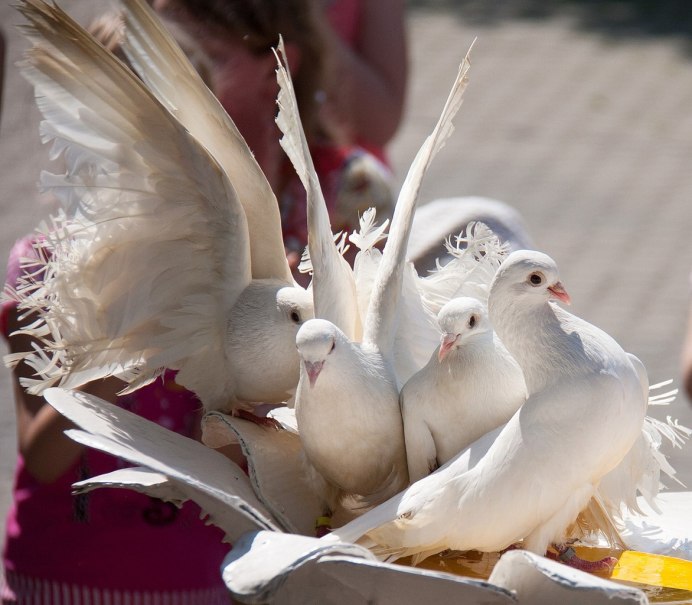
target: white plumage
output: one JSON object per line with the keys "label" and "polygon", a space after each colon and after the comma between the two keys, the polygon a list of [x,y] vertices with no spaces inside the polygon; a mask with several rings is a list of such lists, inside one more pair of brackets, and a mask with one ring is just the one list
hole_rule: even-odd
{"label": "white plumage", "polygon": [[32,43],[23,72],[35,88],[37,102],[44,118],[41,127],[44,140],[53,140],[53,156],[64,155],[67,174],[42,176],[42,184],[60,196],[71,218],[61,217],[38,244],[45,272],[27,281],[17,294],[22,310],[39,313],[40,319],[26,332],[42,340],[44,350],[30,354],[28,360],[37,370],[40,378],[29,385],[34,394],[55,383],[72,388],[105,376],[118,376],[136,388],[155,378],[165,368],[179,370],[177,381],[197,394],[207,409],[233,409],[244,402],[284,400],[298,381],[298,362],[294,344],[298,327],[313,314],[310,294],[294,285],[284,254],[277,203],[265,178],[234,125],[145,3],[127,0],[127,52],[155,94],[63,12],[38,0],[28,0],[21,9],[31,24],[24,28]]}
{"label": "white plumage", "polygon": [[276,121],[283,134],[281,145],[292,163],[306,191],[307,199],[308,250],[312,268],[311,292],[314,300],[315,316],[332,322],[345,332],[351,339],[360,340],[362,333],[361,318],[357,302],[356,285],[352,270],[343,257],[332,232],[327,208],[302,125],[290,73],[284,64],[286,59],[282,40],[280,42],[277,54],[277,78],[280,88],[278,99],[279,112]]}
{"label": "white plumage", "polygon": [[335,531],[330,539],[363,540],[384,555],[396,557],[412,554],[418,559],[448,548],[462,550],[499,551],[521,540],[525,548],[542,555],[550,543],[564,540],[568,527],[592,497],[602,477],[612,470],[625,456],[641,432],[647,405],[639,375],[628,356],[609,335],[551,303],[551,297],[567,300],[554,262],[542,253],[521,251],[511,254],[498,271],[491,288],[489,303],[490,317],[499,336],[523,369],[528,391],[528,400],[504,427],[483,458],[469,471],[458,473],[453,462],[357,520]]}
{"label": "white plumage", "polygon": [[296,419],[314,490],[322,497],[325,505],[324,513],[329,517],[344,496],[359,496],[362,506],[379,503],[404,488],[408,482],[401,415],[398,404],[399,391],[388,363],[374,345],[354,343],[335,325],[325,320],[313,319],[305,323],[298,332],[297,345],[301,359],[301,376],[296,394]]}
{"label": "white plumage", "polygon": [[484,303],[474,298],[460,297],[450,301],[440,311],[438,320],[442,335],[439,346],[426,365],[405,384],[400,396],[410,481],[415,482],[448,461],[481,436],[508,421],[526,399],[526,389],[521,369],[492,329]]}
{"label": "white plumage", "polygon": [[342,495],[360,496],[365,504],[374,504],[394,494],[408,483],[402,423],[398,400],[399,389],[393,369],[395,336],[399,314],[407,240],[422,178],[430,162],[452,130],[451,120],[458,110],[466,84],[469,59],[465,59],[435,130],[427,139],[413,162],[401,191],[394,213],[391,231],[374,280],[361,343],[355,343],[334,324],[322,319],[308,320],[300,330],[296,342],[302,362],[300,380],[296,394],[296,416],[309,467],[314,471],[314,485],[325,501],[325,513],[329,514]]}

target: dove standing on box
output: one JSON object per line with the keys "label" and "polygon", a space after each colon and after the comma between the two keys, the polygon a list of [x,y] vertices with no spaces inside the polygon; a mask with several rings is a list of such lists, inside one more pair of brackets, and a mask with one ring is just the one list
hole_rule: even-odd
{"label": "dove standing on box", "polygon": [[[489,299],[489,314],[495,330],[522,368],[528,392],[527,401],[513,416],[476,466],[466,472],[455,472],[454,462],[416,483],[406,491],[335,532],[329,539],[360,540],[391,559],[413,554],[416,561],[446,549],[498,552],[521,541],[523,548],[543,555],[552,543],[562,552],[568,528],[594,495],[602,477],[618,465],[641,433],[647,403],[643,388],[641,368],[609,335],[557,306],[554,301],[570,301],[560,281],[556,263],[545,254],[530,251],[517,251],[508,256],[492,282]],[[572,565],[586,567],[579,559],[571,558]],[[604,560],[601,566],[607,567],[612,561]]]}

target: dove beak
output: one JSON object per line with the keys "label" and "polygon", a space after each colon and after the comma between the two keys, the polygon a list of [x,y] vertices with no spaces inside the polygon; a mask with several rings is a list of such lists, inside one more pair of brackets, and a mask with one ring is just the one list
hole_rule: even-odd
{"label": "dove beak", "polygon": [[447,355],[452,348],[455,343],[457,339],[457,335],[449,333],[444,333],[441,339],[438,354],[438,361],[441,362]]}
{"label": "dove beak", "polygon": [[317,379],[323,368],[324,361],[312,362],[305,361],[304,362],[310,385],[311,388],[314,388]]}
{"label": "dove beak", "polygon": [[565,289],[561,282],[558,281],[553,285],[547,288],[551,293],[553,297],[559,300],[568,305],[572,304],[571,303],[571,298]]}

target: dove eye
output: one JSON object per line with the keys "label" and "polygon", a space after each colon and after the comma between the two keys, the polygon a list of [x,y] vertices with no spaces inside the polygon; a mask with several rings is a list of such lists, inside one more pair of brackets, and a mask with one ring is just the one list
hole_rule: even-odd
{"label": "dove eye", "polygon": [[532,285],[537,286],[542,284],[544,279],[543,275],[540,273],[533,273],[529,276],[529,280]]}
{"label": "dove eye", "polygon": [[296,312],[295,310],[290,313],[290,319],[295,323],[300,323],[301,320],[300,315],[297,311]]}
{"label": "dove eye", "polygon": [[477,320],[475,315],[471,315],[467,323],[468,328],[473,328],[476,324]]}

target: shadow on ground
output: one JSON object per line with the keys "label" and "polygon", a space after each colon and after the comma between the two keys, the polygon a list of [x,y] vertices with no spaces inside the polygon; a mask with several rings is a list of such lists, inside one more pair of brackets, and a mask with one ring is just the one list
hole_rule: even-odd
{"label": "shadow on ground", "polygon": [[692,55],[692,3],[687,0],[407,0],[407,6],[412,9],[443,10],[452,14],[470,25],[494,25],[512,19],[539,20],[555,17],[569,17],[576,27],[614,37],[679,37],[685,53]]}

